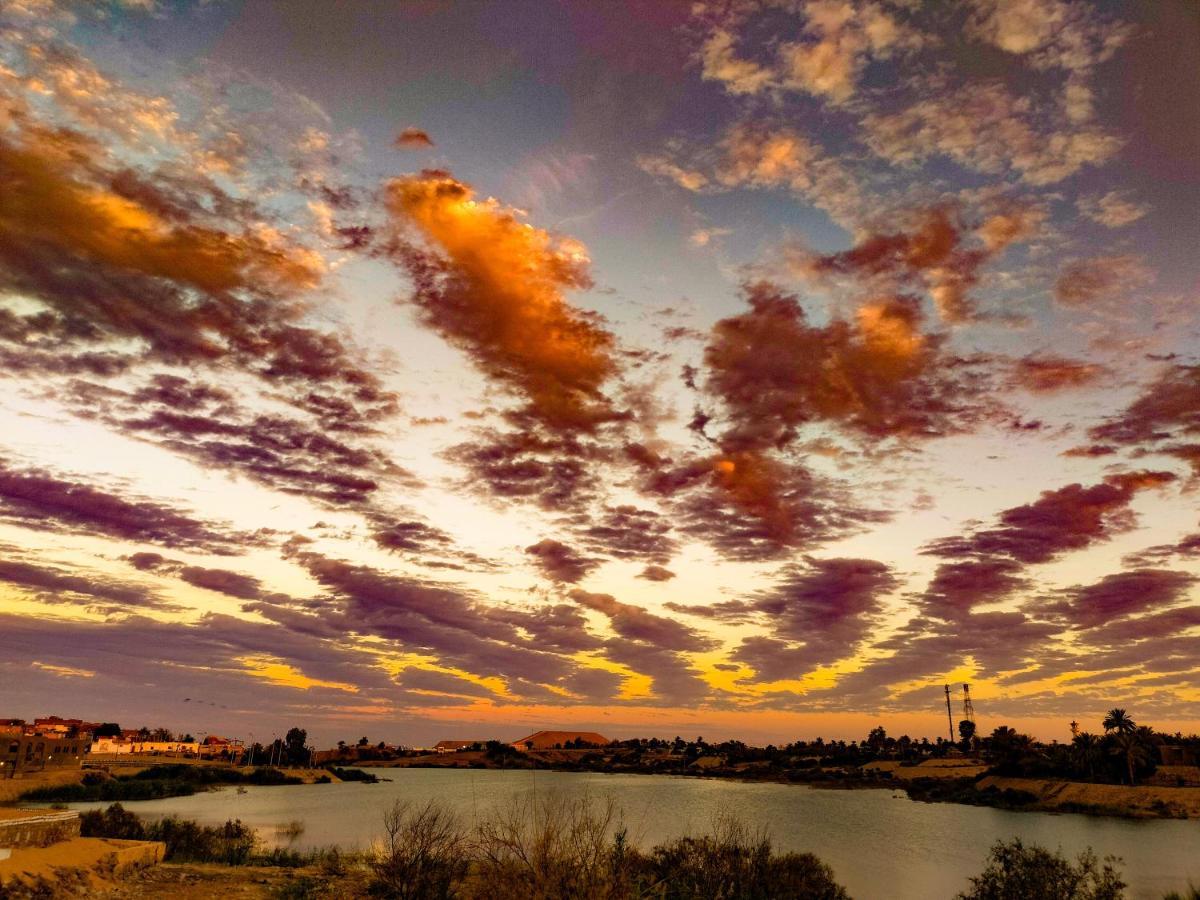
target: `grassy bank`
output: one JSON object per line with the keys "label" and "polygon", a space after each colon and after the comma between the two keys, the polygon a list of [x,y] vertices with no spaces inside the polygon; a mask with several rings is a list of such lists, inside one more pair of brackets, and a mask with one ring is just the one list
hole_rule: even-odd
{"label": "grassy bank", "polygon": [[225,785],[294,785],[304,783],[302,779],[272,768],[263,767],[247,772],[232,768],[179,765],[151,766],[134,774],[112,776],[100,771],[83,772],[80,782],[40,786],[22,794],[19,800],[33,802],[140,801],[187,795]]}

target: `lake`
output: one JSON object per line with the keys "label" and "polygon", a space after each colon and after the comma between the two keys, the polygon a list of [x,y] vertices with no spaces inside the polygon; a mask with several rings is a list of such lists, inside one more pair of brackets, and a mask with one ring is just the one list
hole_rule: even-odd
{"label": "lake", "polygon": [[[381,833],[382,813],[397,798],[423,803],[431,799],[449,805],[470,821],[534,794],[616,801],[632,840],[646,846],[688,833],[704,833],[716,815],[731,812],[750,824],[767,824],[777,849],[813,852],[833,867],[838,880],[859,900],[930,900],[953,897],[982,866],[991,843],[1012,837],[1062,850],[1072,856],[1091,846],[1097,856],[1118,855],[1130,897],[1160,900],[1165,892],[1200,883],[1200,821],[1159,820],[1137,821],[1068,814],[1018,813],[981,807],[916,802],[893,790],[820,790],[803,786],[663,776],[551,772],[526,770],[374,769],[392,782],[247,788],[243,794],[233,789],[126,805],[142,815],[175,814],[213,825],[235,817],[259,830],[267,841],[301,849],[335,845],[362,849]],[[304,822],[304,832],[293,841],[277,841],[275,827],[297,820]],[[93,808],[106,804],[75,804],[75,808]]]}

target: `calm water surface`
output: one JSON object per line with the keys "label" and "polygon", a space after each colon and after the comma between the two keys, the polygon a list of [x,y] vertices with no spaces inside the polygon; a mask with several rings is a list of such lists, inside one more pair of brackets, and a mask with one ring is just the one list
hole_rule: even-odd
{"label": "calm water surface", "polygon": [[[1090,846],[1098,856],[1119,855],[1131,897],[1158,900],[1169,890],[1182,890],[1190,880],[1200,887],[1200,821],[1134,821],[1083,816],[1009,812],[987,808],[914,802],[891,790],[818,790],[801,786],[659,776],[521,771],[424,769],[373,770],[393,780],[386,783],[253,787],[240,794],[232,788],[186,797],[126,804],[143,816],[173,814],[215,824],[236,817],[258,829],[268,842],[276,843],[275,827],[299,819],[305,832],[287,845],[299,849],[335,845],[362,848],[380,835],[383,811],[397,798],[423,803],[432,799],[454,807],[468,820],[487,817],[491,810],[509,807],[532,794],[616,800],[632,839],[646,846],[688,833],[706,832],[716,815],[732,812],[750,824],[767,824],[777,849],[813,852],[834,868],[837,878],[857,900],[929,900],[953,897],[983,866],[988,847],[996,840],[1017,837],[1074,855]],[[78,809],[105,804],[77,804]]]}

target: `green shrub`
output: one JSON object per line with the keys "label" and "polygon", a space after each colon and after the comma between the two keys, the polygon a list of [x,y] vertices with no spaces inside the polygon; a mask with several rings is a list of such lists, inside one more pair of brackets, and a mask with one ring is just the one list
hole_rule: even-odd
{"label": "green shrub", "polygon": [[787,853],[773,854],[769,838],[762,832],[751,832],[734,818],[718,820],[713,834],[700,837],[685,837],[653,849],[647,858],[635,861],[635,866],[648,876],[655,890],[654,896],[670,900],[702,900],[713,896],[734,900],[768,900],[779,897],[802,897],[808,900],[849,900],[848,894],[834,880],[832,870],[812,854]]}
{"label": "green shrub", "polygon": [[991,847],[987,868],[978,876],[971,878],[971,890],[958,895],[958,900],[1121,900],[1125,885],[1113,865],[1117,860],[1107,857],[1102,868],[1090,850],[1079,855],[1074,863],[1057,852],[1053,853],[1039,846],[1025,846],[1019,838],[1009,842],[999,841]]}
{"label": "green shrub", "polygon": [[229,865],[242,865],[248,861],[258,842],[254,831],[239,820],[230,820],[219,826],[203,826],[191,820],[184,820],[174,817],[167,817],[146,827],[146,839],[160,841],[166,845],[165,858],[174,861],[205,862],[223,863]]}
{"label": "green shrub", "polygon": [[80,816],[80,834],[84,837],[98,837],[134,840],[145,840],[145,828],[137,815],[124,809],[123,805],[116,803],[103,810],[84,811]]}

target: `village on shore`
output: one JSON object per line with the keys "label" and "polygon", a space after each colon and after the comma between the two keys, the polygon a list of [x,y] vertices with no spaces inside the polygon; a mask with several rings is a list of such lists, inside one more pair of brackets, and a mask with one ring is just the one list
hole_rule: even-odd
{"label": "village on shore", "polygon": [[1002,724],[985,736],[977,735],[973,717],[958,722],[959,740],[893,737],[880,725],[859,741],[813,739],[755,748],[742,742],[652,738],[611,739],[594,731],[542,730],[510,741],[488,738],[442,740],[425,748],[360,738],[323,749],[310,745],[306,730],[295,726],[267,743],[211,734],[177,734],[165,728],[123,728],[116,723],[49,716],[32,720],[0,719],[0,780],[13,786],[0,792],[0,800],[21,797],[17,782],[33,785],[55,772],[94,772],[93,778],[157,766],[218,765],[250,771],[274,769],[308,773],[303,780],[324,779],[348,767],[383,768],[409,767],[526,768],[723,777],[848,788],[900,785],[917,799],[975,803],[1018,809],[1049,809],[1135,816],[1200,817],[1200,736],[1168,735],[1137,724],[1124,709],[1112,709],[1095,734],[1072,722],[1070,743],[1041,743]]}

